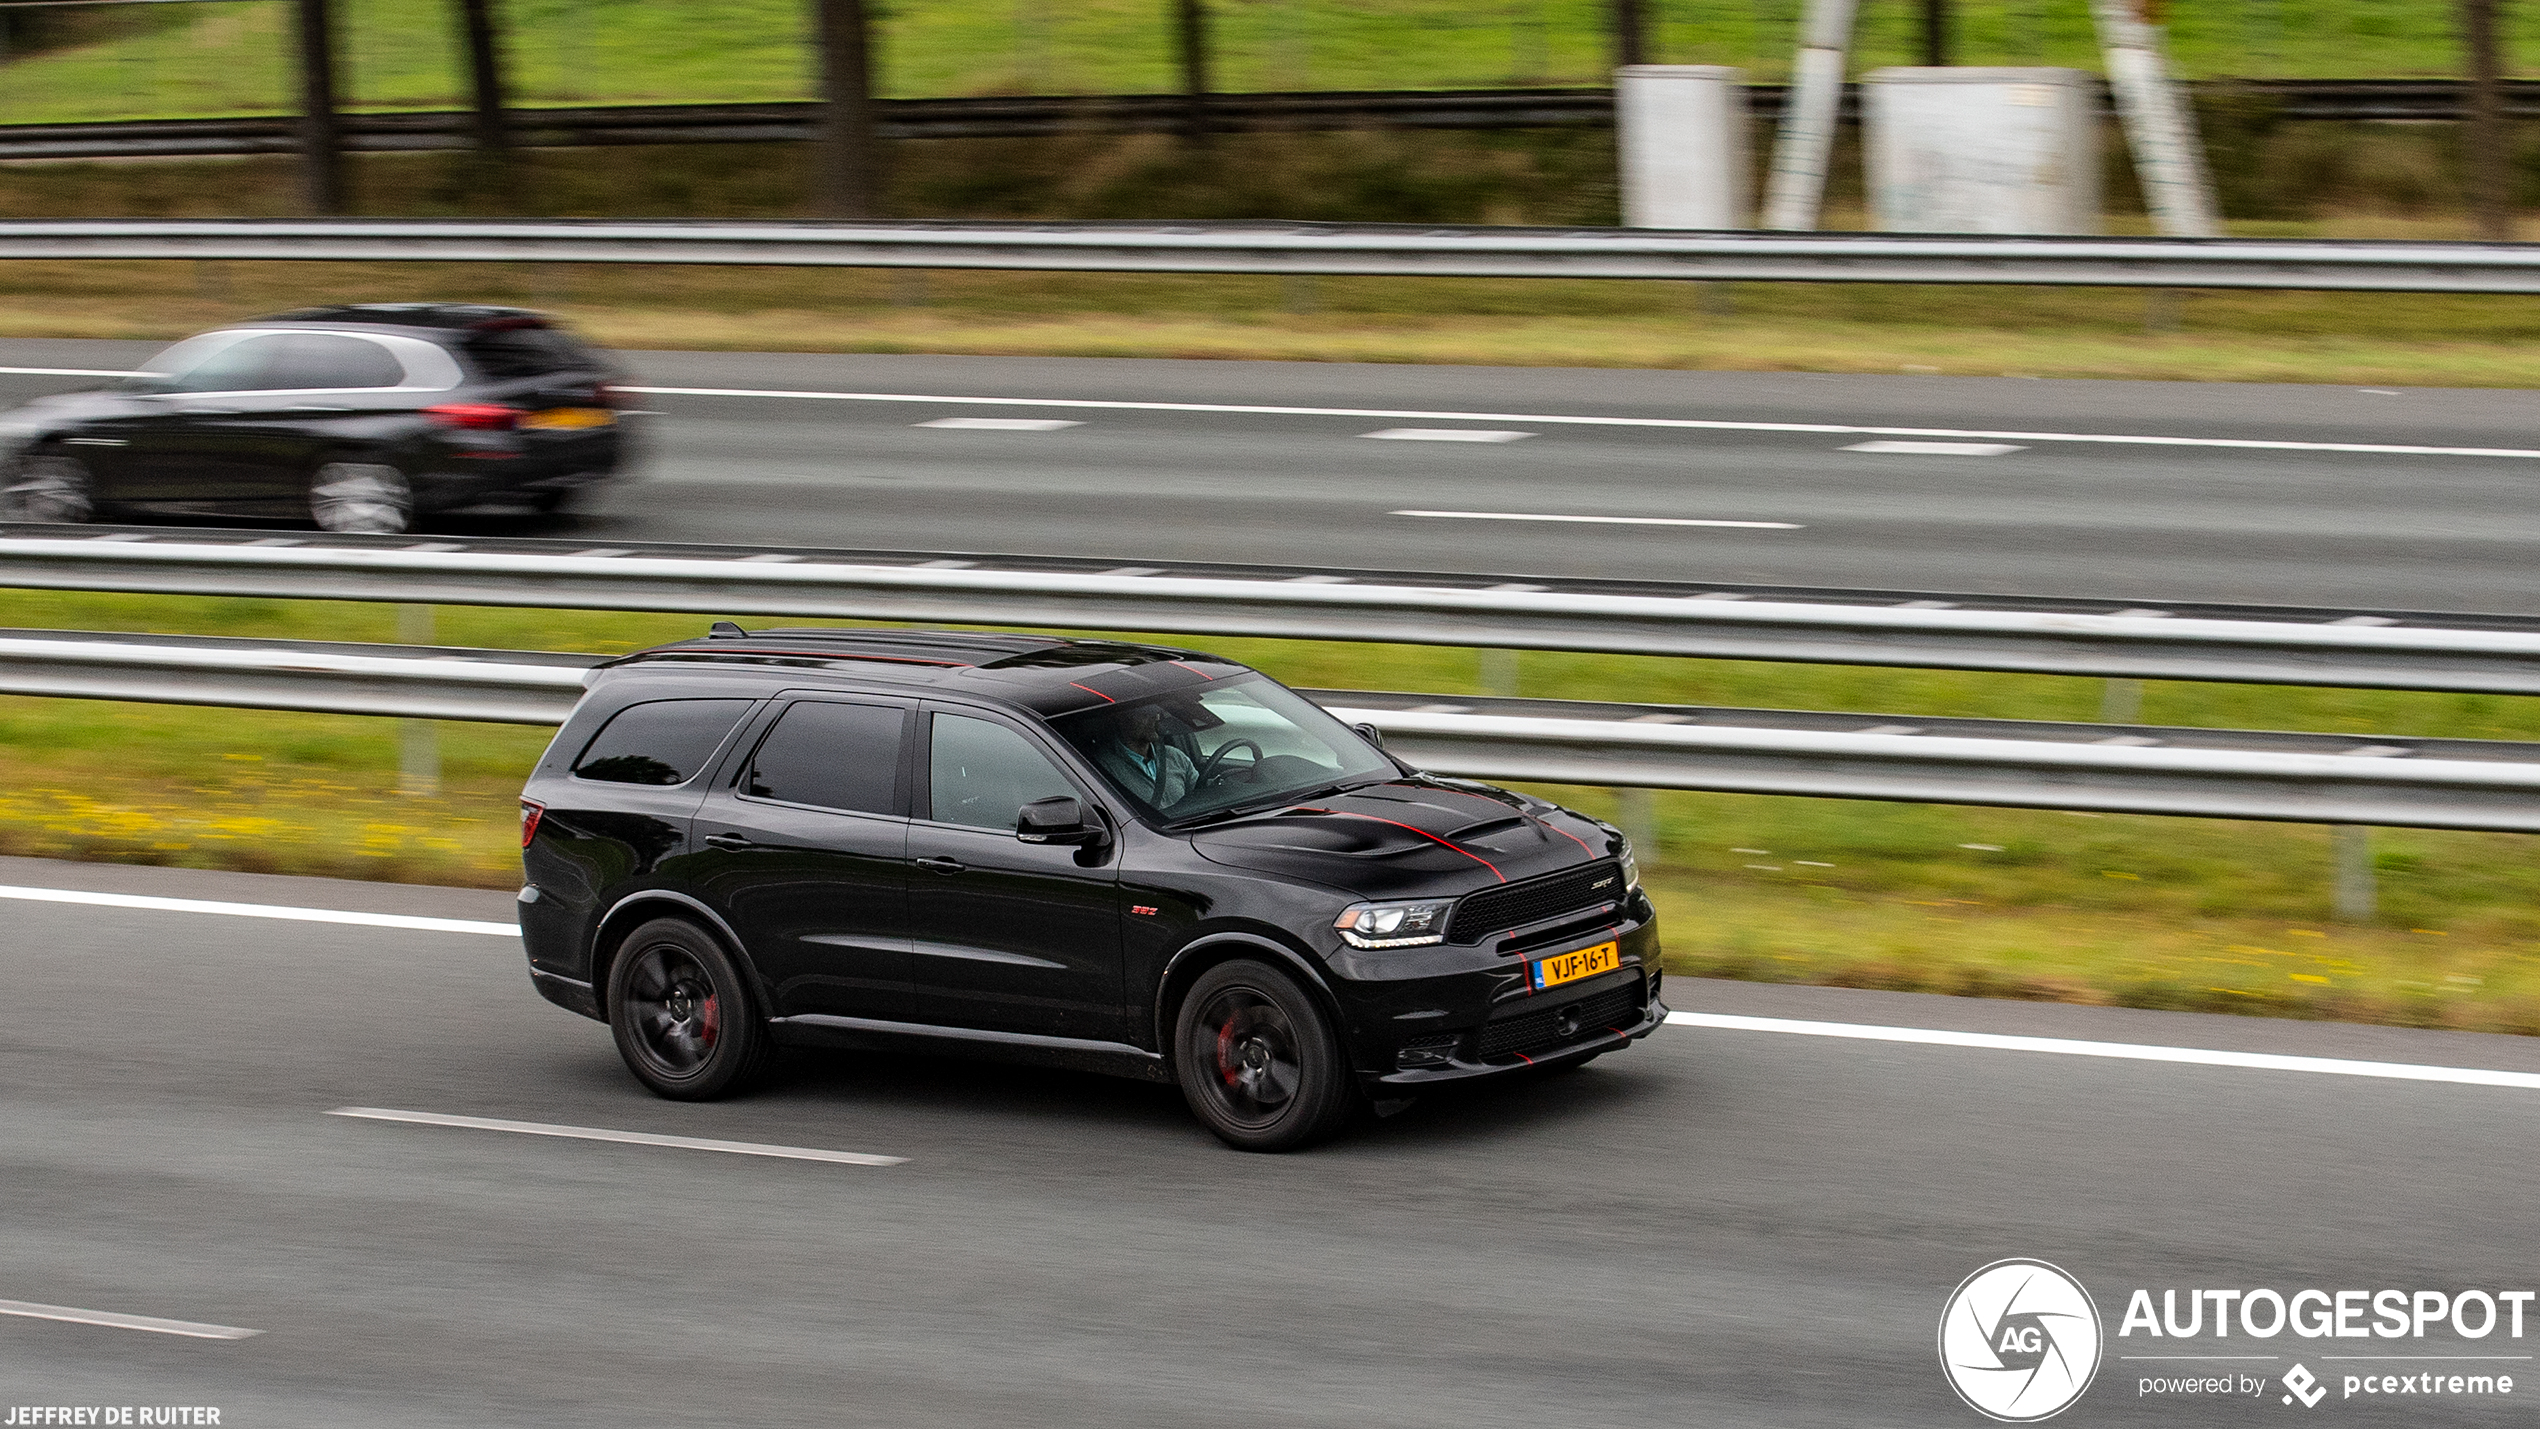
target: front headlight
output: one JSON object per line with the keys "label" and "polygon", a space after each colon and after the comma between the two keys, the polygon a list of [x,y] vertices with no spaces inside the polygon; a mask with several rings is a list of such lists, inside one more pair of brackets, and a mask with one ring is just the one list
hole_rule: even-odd
{"label": "front headlight", "polygon": [[1630,845],[1626,842],[1619,857],[1627,896],[1641,887],[1641,878],[1633,851]]}
{"label": "front headlight", "polygon": [[1452,900],[1404,902],[1373,902],[1356,904],[1342,911],[1332,924],[1347,944],[1363,950],[1430,945],[1443,942],[1447,917],[1452,907]]}

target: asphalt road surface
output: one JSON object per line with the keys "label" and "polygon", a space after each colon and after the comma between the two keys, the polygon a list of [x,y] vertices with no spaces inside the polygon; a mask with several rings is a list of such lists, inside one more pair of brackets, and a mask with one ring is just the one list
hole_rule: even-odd
{"label": "asphalt road surface", "polygon": [[[651,453],[641,475],[568,519],[458,517],[450,528],[574,537],[1203,560],[2165,600],[2530,613],[2540,541],[2540,428],[2529,393],[2507,391],[1146,360],[636,353],[628,361],[646,392]],[[0,366],[119,368],[146,357],[150,343],[0,341]],[[17,400],[79,379],[0,373],[0,400]]]}
{"label": "asphalt road surface", "polygon": [[[10,1035],[0,1041],[0,1300],[259,1332],[228,1340],[0,1313],[0,1405],[217,1406],[221,1425],[1494,1426],[1980,1425],[1943,1381],[1934,1343],[1943,1299],[1972,1270],[2006,1256],[2052,1260],[2087,1284],[2107,1325],[2107,1364],[2062,1424],[2236,1424],[2301,1413],[2276,1400],[2144,1398],[2145,1351],[2267,1354],[2236,1367],[2279,1376],[2297,1354],[2531,1353],[2540,1315],[2522,1339],[2161,1342],[2115,1334],[2131,1288],[2530,1289],[2540,1282],[2540,1228],[2526,1212],[2540,1091],[1677,1026],[1579,1073],[1424,1103],[1310,1154],[1268,1159],[1222,1150],[1163,1088],[1046,1072],[877,1056],[804,1059],[770,1092],[708,1107],[652,1100],[622,1072],[603,1030],[538,1000],[508,936],[27,901],[28,886],[507,922],[504,895],[0,859],[0,970]],[[1692,982],[1673,988],[1680,1008],[2539,1072],[2540,1046],[2523,1039]],[[329,1116],[351,1106],[873,1153],[899,1165],[837,1164]],[[2332,1396],[2318,1413],[2364,1424],[2529,1423],[2540,1370],[2505,1398],[2396,1400]],[[2306,1361],[2334,1386],[2359,1364]]]}

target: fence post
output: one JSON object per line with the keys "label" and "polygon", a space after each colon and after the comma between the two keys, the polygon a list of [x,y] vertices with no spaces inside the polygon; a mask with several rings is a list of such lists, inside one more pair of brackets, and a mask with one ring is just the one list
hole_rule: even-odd
{"label": "fence post", "polygon": [[[441,774],[436,722],[422,719],[399,719],[398,724],[399,754],[399,791],[404,794],[429,796],[440,792]],[[401,644],[427,646],[435,643],[435,607],[428,605],[404,604],[397,607],[397,635]]]}
{"label": "fence post", "polygon": [[493,0],[460,0],[460,15],[469,68],[473,140],[482,160],[507,167],[510,148],[500,31]]}
{"label": "fence post", "polygon": [[880,154],[874,114],[870,19],[865,0],[815,0],[824,110],[817,149],[816,207],[822,216],[838,219],[869,219],[878,217],[881,205]]}
{"label": "fence post", "polygon": [[2471,205],[2477,217],[2482,237],[2493,242],[2512,240],[2510,142],[2504,120],[2500,77],[2502,69],[2501,42],[2497,25],[2497,0],[2460,0],[2461,21],[2470,65],[2468,168]]}
{"label": "fence post", "polygon": [[1614,67],[1619,68],[1648,63],[1647,48],[1647,18],[1643,0],[1611,0],[1611,18],[1613,29]]}
{"label": "fence post", "polygon": [[2334,825],[2331,830],[2334,864],[2334,912],[2337,920],[2349,922],[2369,922],[2377,916],[2377,880],[2373,862],[2371,828],[2363,825]]}
{"label": "fence post", "polygon": [[2129,725],[2140,723],[2143,698],[2143,683],[2140,679],[2112,677],[2104,680],[2101,716],[2101,723]]}
{"label": "fence post", "polygon": [[1184,104],[1183,126],[1186,139],[1194,146],[1205,146],[1209,141],[1210,122],[1211,60],[1209,21],[1204,0],[1175,0],[1177,48]]}
{"label": "fence post", "polygon": [[1501,647],[1480,650],[1480,677],[1481,693],[1491,696],[1513,698],[1519,695],[1519,652]]}
{"label": "fence post", "polygon": [[300,128],[303,205],[314,215],[336,215],[348,210],[336,82],[332,0],[297,0],[297,34],[302,98]]}
{"label": "fence post", "polygon": [[1950,65],[1950,31],[1949,0],[1920,0],[1921,15],[1922,65],[1929,67],[1945,67]]}

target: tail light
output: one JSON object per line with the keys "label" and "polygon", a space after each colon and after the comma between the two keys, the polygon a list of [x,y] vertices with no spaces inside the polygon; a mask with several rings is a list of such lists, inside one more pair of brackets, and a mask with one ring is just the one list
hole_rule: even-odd
{"label": "tail light", "polygon": [[524,414],[521,409],[490,403],[453,403],[426,407],[423,414],[441,426],[471,430],[507,430],[515,428]]}
{"label": "tail light", "polygon": [[545,812],[545,805],[524,798],[521,802],[521,845],[524,849],[529,846]]}

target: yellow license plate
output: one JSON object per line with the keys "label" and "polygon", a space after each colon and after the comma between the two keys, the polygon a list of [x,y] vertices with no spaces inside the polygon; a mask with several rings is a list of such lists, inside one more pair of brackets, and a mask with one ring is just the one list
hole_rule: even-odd
{"label": "yellow license plate", "polygon": [[522,417],[520,424],[523,428],[545,430],[575,430],[605,427],[613,424],[615,413],[610,409],[557,408],[529,412]]}
{"label": "yellow license plate", "polygon": [[1539,991],[1616,969],[1619,965],[1619,945],[1613,941],[1535,961],[1530,968],[1532,989]]}

